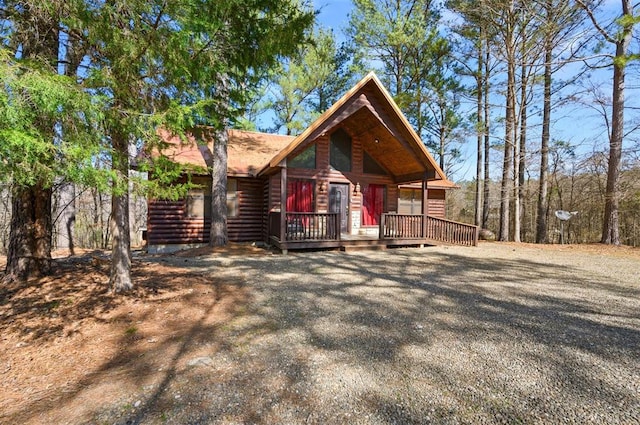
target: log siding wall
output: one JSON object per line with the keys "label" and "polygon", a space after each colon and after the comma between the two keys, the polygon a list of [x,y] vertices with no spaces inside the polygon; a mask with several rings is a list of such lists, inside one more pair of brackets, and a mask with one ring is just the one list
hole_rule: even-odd
{"label": "log siding wall", "polygon": [[[148,204],[148,241],[149,245],[209,243],[210,222],[210,218],[191,218],[187,216],[187,202],[185,198],[177,201],[157,200],[150,200]],[[251,178],[238,178],[237,196],[238,200],[238,215],[234,217],[228,217],[227,227],[229,240],[235,242],[244,242],[255,241],[263,239],[263,196],[264,181]]]}
{"label": "log siding wall", "polygon": [[434,217],[445,219],[446,217],[445,189],[429,189],[428,192],[427,213]]}
{"label": "log siding wall", "polygon": [[[350,212],[361,212],[362,198],[361,193],[353,194],[357,183],[362,190],[369,184],[385,185],[387,194],[386,199],[385,212],[398,210],[398,187],[390,176],[386,175],[365,174],[363,170],[364,160],[362,141],[359,136],[352,137],[352,172],[342,172],[331,168],[329,155],[330,145],[330,134],[319,137],[313,141],[302,145],[292,152],[290,157],[294,157],[304,150],[312,143],[316,143],[316,169],[287,168],[287,178],[292,179],[312,179],[324,183],[323,191],[320,184],[316,184],[316,191],[315,195],[317,212],[327,212],[329,207],[328,190],[330,183],[345,183],[350,185]],[[280,191],[279,187],[280,173],[270,176],[270,192],[269,204],[271,209],[280,209]]]}
{"label": "log siding wall", "polygon": [[[353,193],[358,183],[362,192],[369,184],[385,185],[386,189],[386,201],[383,212],[398,212],[399,187],[390,175],[364,174],[364,149],[390,173],[403,182],[424,178],[425,172],[424,159],[405,154],[409,151],[417,152],[418,146],[411,142],[412,134],[403,126],[383,95],[370,88],[364,88],[338,109],[331,116],[308,135],[308,139],[287,156],[287,160],[293,159],[312,144],[316,145],[316,169],[286,168],[286,179],[315,179],[315,212],[322,213],[327,212],[329,207],[329,188],[332,183],[349,183],[349,230],[352,230],[352,214],[360,213],[362,205],[362,193]],[[238,217],[228,217],[228,233],[230,241],[267,241],[269,233],[269,213],[281,209],[282,188],[281,172],[269,169],[273,174],[260,178],[238,178]],[[148,244],[188,244],[209,242],[210,219],[188,218],[186,200],[176,201],[150,200],[148,211]],[[352,137],[352,163],[351,172],[342,172],[332,169],[329,162],[330,134],[341,127]],[[427,213],[433,216],[445,218],[445,190],[431,188],[428,192]]]}

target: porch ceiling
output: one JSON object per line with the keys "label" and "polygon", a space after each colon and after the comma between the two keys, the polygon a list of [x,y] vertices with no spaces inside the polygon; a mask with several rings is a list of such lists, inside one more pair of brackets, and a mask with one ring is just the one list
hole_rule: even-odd
{"label": "porch ceiling", "polygon": [[360,139],[364,150],[394,177],[394,180],[398,183],[420,180],[426,176],[435,174],[435,170],[424,164],[403,135],[395,127],[385,124],[369,107],[363,107],[345,120],[340,124],[351,136]]}

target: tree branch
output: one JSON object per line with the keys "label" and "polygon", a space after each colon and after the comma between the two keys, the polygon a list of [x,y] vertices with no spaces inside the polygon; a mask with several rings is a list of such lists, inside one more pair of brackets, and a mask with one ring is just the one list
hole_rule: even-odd
{"label": "tree branch", "polygon": [[616,44],[616,40],[599,24],[595,17],[593,10],[585,4],[583,0],[576,0],[576,2],[579,6],[583,8],[589,17],[597,31],[606,39],[609,43]]}

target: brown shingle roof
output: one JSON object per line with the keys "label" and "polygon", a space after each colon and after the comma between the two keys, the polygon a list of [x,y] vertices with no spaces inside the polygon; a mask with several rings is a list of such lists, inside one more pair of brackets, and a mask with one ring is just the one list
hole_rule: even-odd
{"label": "brown shingle roof", "polygon": [[[295,137],[238,130],[229,130],[228,155],[227,171],[229,175],[242,176],[248,175],[253,176],[292,141]],[[213,133],[211,129],[205,128],[197,132],[189,133],[185,141],[165,130],[160,130],[160,136],[169,146],[163,150],[163,154],[173,161],[182,164],[186,164],[204,168],[210,168],[212,163]]]}
{"label": "brown shingle roof", "polygon": [[[373,110],[369,115],[379,121],[381,126],[388,131],[370,134],[370,139],[377,143],[380,136],[389,134],[389,141],[380,155],[387,154],[396,159],[394,176],[398,182],[411,182],[428,176],[432,180],[443,180],[440,184],[430,183],[430,187],[448,188],[456,185],[448,181],[442,171],[382,84],[374,74],[370,73],[358,83],[302,133],[296,137],[235,130],[229,130],[227,171],[229,175],[242,176],[255,176],[274,171],[285,158],[329,121],[332,117],[342,123],[356,121],[362,118],[358,113],[367,108],[368,94],[372,94],[374,103],[381,106],[383,110],[380,114]],[[169,146],[164,152],[167,157],[175,162],[209,169],[212,165],[213,132],[211,128],[199,127],[196,134],[189,134],[185,142],[165,131],[159,134]],[[398,132],[397,138],[383,120],[382,116],[393,121]],[[343,113],[348,112],[348,116],[339,115],[341,108],[346,109]]]}

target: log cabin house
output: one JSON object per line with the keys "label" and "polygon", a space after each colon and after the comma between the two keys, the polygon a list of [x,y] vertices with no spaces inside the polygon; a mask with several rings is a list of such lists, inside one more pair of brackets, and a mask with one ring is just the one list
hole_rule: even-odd
{"label": "log cabin house", "polygon": [[[261,241],[283,250],[317,248],[347,248],[357,246],[398,246],[446,243],[477,245],[477,227],[445,220],[445,191],[456,186],[446,177],[377,77],[372,72],[357,84],[301,134],[296,137],[234,130],[229,130],[227,176],[228,240],[240,242]],[[210,201],[210,176],[204,174],[191,178],[203,188],[190,191],[186,199],[176,201],[150,200],[148,206],[147,240],[150,252],[169,251],[208,243],[211,212]],[[170,147],[163,153],[174,161],[210,169],[212,140],[202,132],[198,141],[192,134],[188,143],[181,143],[179,138],[163,134]]]}

